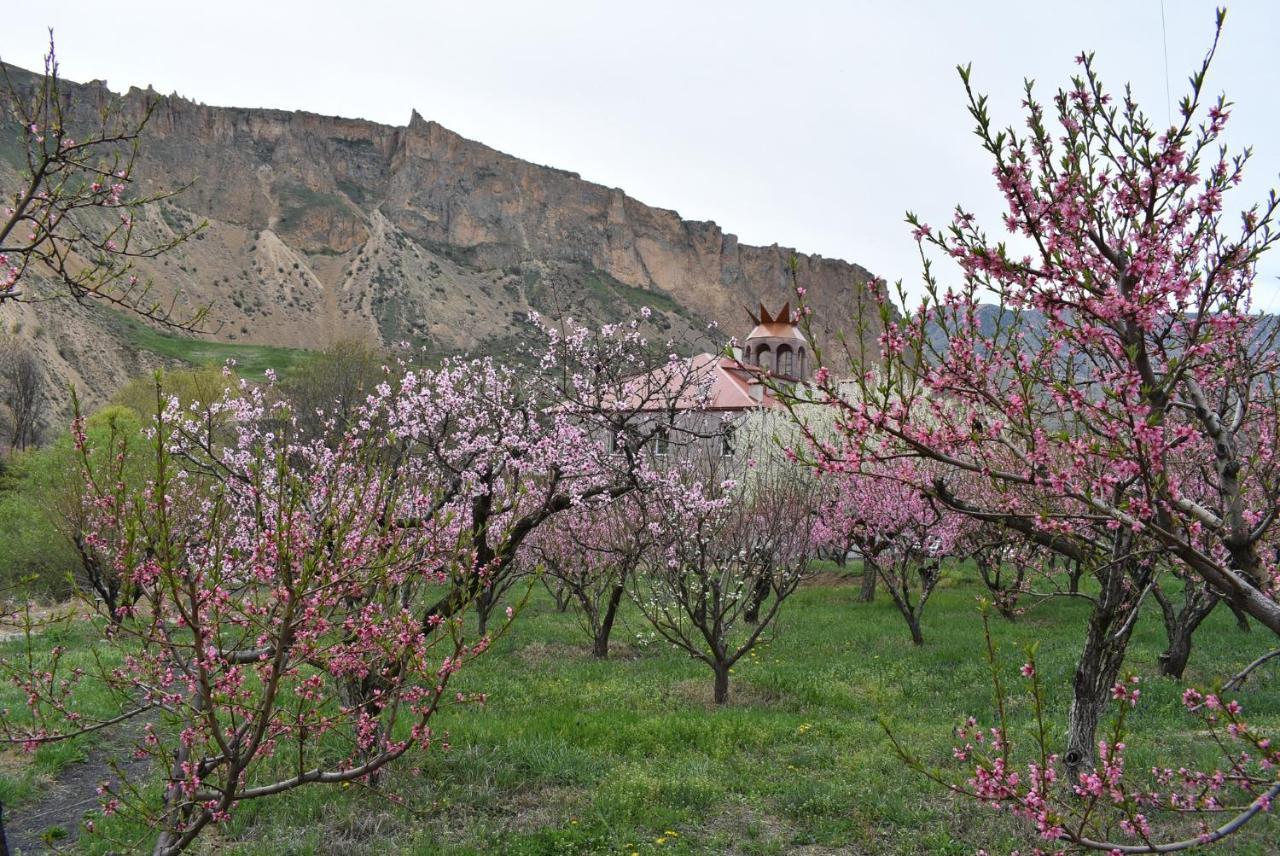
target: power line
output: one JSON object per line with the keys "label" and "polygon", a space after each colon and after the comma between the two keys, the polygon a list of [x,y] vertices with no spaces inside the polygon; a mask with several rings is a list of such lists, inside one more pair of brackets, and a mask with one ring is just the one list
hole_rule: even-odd
{"label": "power line", "polygon": [[1167,31],[1164,0],[1160,0],[1164,64],[1166,91],[1167,120],[1170,127],[1173,127],[1171,105],[1172,101],[1171,96],[1169,69],[1168,48]]}

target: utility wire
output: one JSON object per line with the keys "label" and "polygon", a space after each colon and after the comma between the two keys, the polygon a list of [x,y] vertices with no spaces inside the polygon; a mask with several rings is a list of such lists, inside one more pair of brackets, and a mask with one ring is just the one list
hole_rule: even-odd
{"label": "utility wire", "polygon": [[1166,96],[1167,118],[1169,126],[1172,127],[1171,90],[1169,72],[1168,46],[1167,31],[1164,0],[1160,0],[1164,65],[1166,89]]}

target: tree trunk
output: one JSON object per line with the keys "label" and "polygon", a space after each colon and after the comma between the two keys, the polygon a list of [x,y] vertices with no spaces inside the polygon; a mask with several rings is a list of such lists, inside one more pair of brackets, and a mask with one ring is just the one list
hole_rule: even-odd
{"label": "tree trunk", "polygon": [[713,665],[714,675],[714,702],[718,705],[722,705],[726,703],[728,698],[729,680],[729,665],[717,662]]}
{"label": "tree trunk", "polygon": [[1123,663],[1128,641],[1134,625],[1133,612],[1140,607],[1140,599],[1128,583],[1127,562],[1117,561],[1098,574],[1101,588],[1090,615],[1085,644],[1076,667],[1073,683],[1073,696],[1069,712],[1066,752],[1063,756],[1070,784],[1078,783],[1080,774],[1094,769],[1096,762],[1096,733]]}
{"label": "tree trunk", "polygon": [[1128,637],[1126,632],[1121,640],[1113,639],[1111,622],[1101,627],[1098,622],[1091,620],[1086,644],[1076,668],[1073,685],[1073,697],[1069,712],[1067,750],[1064,756],[1070,784],[1078,782],[1080,774],[1094,769],[1096,761],[1096,732],[1122,665]]}
{"label": "tree trunk", "polygon": [[495,598],[492,589],[488,586],[484,586],[477,594],[474,601],[477,620],[477,633],[479,637],[484,637],[487,632],[488,621],[494,605]]}
{"label": "tree trunk", "polygon": [[909,627],[913,644],[917,646],[923,646],[924,642],[921,625],[917,615],[907,612],[903,612]]}
{"label": "tree trunk", "polygon": [[[181,830],[183,825],[189,818],[191,806],[183,806],[183,795],[181,784],[186,774],[185,766],[190,759],[190,747],[180,742],[174,753],[169,772],[169,780],[164,789],[162,827],[153,849],[153,856],[167,856],[178,851],[183,834]],[[197,693],[190,706],[188,721],[197,720],[202,714],[206,705],[205,695]]]}
{"label": "tree trunk", "polygon": [[1192,650],[1192,636],[1203,621],[1210,614],[1221,600],[1198,579],[1184,579],[1183,601],[1182,609],[1177,609],[1156,584],[1152,591],[1161,608],[1167,637],[1167,648],[1158,658],[1158,671],[1161,676],[1181,679]]}
{"label": "tree trunk", "polygon": [[861,586],[858,597],[858,602],[869,603],[874,601],[877,579],[877,572],[873,564],[864,562]]}
{"label": "tree trunk", "polygon": [[572,597],[569,587],[557,580],[555,583],[548,582],[544,575],[543,581],[545,587],[552,596],[555,606],[556,613],[564,613],[568,610]]}
{"label": "tree trunk", "polygon": [[1080,581],[1083,574],[1083,563],[1079,560],[1068,560],[1068,582],[1070,594],[1078,594]]}
{"label": "tree trunk", "polygon": [[606,659],[608,655],[608,648],[610,635],[622,597],[625,591],[625,585],[621,580],[614,585],[610,593],[610,597],[603,616],[593,641],[593,656],[600,659]]}
{"label": "tree trunk", "polygon": [[762,574],[757,581],[749,595],[749,599],[743,614],[743,620],[749,624],[757,624],[760,609],[769,593],[771,585],[771,580],[769,574]]}

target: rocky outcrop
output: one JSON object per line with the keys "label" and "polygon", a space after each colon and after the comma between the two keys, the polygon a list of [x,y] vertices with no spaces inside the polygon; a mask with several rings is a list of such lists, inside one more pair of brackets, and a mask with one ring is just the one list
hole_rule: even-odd
{"label": "rocky outcrop", "polygon": [[[180,194],[156,205],[139,228],[159,237],[205,222],[198,236],[144,268],[162,293],[180,293],[187,303],[211,306],[216,337],[233,342],[319,347],[336,338],[359,336],[410,342],[440,352],[508,349],[528,338],[527,313],[570,314],[588,321],[620,320],[647,304],[654,309],[654,329],[686,349],[716,344],[746,327],[745,305],[780,304],[791,295],[791,259],[826,335],[853,331],[864,314],[862,301],[869,272],[849,262],[802,254],[785,247],[748,247],[712,222],[690,221],[563,170],[532,164],[460,136],[414,112],[404,127],[299,112],[213,107],[137,89],[118,96],[97,81],[64,88],[73,113],[87,122],[110,102],[134,117],[153,107],[136,172],[142,193],[184,188]],[[0,180],[13,175],[13,164],[0,166]]]}

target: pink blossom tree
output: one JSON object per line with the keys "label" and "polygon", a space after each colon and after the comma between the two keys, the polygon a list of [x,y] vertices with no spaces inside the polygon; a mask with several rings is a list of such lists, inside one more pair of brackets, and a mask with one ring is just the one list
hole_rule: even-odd
{"label": "pink blossom tree", "polygon": [[[1231,221],[1224,213],[1224,196],[1240,181],[1250,153],[1229,156],[1219,142],[1232,106],[1222,97],[1205,104],[1204,88],[1217,36],[1169,128],[1160,130],[1126,91],[1117,104],[1101,83],[1092,55],[1080,55],[1081,73],[1052,100],[1058,128],[1052,129],[1030,83],[1026,87],[1026,131],[993,128],[985,97],[973,92],[968,68],[960,68],[977,134],[994,161],[994,176],[1006,203],[1005,239],[992,239],[963,208],[941,229],[908,215],[923,258],[925,296],[916,309],[900,316],[874,288],[884,326],[877,353],[856,353],[853,379],[858,395],[838,396],[829,374],[820,373],[841,413],[846,443],[822,453],[837,460],[917,459],[931,464],[916,486],[958,513],[1000,525],[1083,566],[1099,582],[1074,683],[1065,760],[1071,783],[1094,766],[1101,701],[1117,683],[1129,633],[1162,565],[1173,562],[1239,611],[1280,634],[1276,566],[1267,550],[1280,501],[1274,427],[1280,422],[1275,319],[1252,312],[1252,291],[1258,258],[1275,243],[1276,193]],[[956,284],[943,287],[934,268],[936,256],[956,267]]]}
{"label": "pink blossom tree", "polygon": [[[541,461],[543,466],[475,466],[473,458],[437,461],[451,478],[460,478],[468,467],[480,494],[471,516],[481,573],[464,580],[431,608],[433,614],[449,614],[457,602],[474,606],[481,635],[501,598],[516,583],[522,567],[515,561],[524,538],[554,515],[592,501],[608,502],[638,489],[652,466],[651,447],[657,442],[670,443],[670,428],[680,419],[698,411],[707,398],[706,379],[664,347],[655,348],[639,332],[639,318],[625,324],[609,324],[595,330],[570,321],[542,325],[548,341],[530,374],[502,368],[497,390],[469,413],[457,413],[450,424],[464,429],[464,436],[495,437],[516,445],[506,453],[512,462]],[[490,522],[515,518],[510,537],[496,542],[485,535]],[[518,443],[526,437],[538,443],[523,450]]]}
{"label": "pink blossom tree", "polygon": [[[131,813],[156,831],[154,853],[178,853],[241,805],[307,785],[371,780],[403,755],[440,743],[430,722],[442,705],[476,700],[447,693],[450,676],[489,648],[516,612],[509,606],[503,625],[472,635],[464,630],[464,613],[509,565],[527,537],[557,513],[623,496],[646,478],[642,445],[629,459],[605,448],[598,412],[584,405],[608,396],[576,367],[603,363],[644,364],[633,328],[611,328],[593,333],[568,325],[565,335],[556,332],[535,380],[486,360],[452,361],[433,371],[406,370],[378,385],[363,403],[320,432],[306,430],[274,391],[245,384],[202,410],[187,412],[171,398],[153,426],[146,490],[127,491],[116,476],[117,449],[94,450],[77,421],[76,434],[90,491],[86,540],[131,590],[109,616],[102,601],[85,599],[100,631],[98,669],[73,668],[26,617],[26,651],[0,661],[0,670],[19,695],[0,721],[5,738],[30,747],[136,721],[138,751],[166,773],[160,794],[127,779],[103,791],[103,811]],[[540,395],[567,389],[563,398]]]}
{"label": "pink blossom tree", "polygon": [[[713,695],[716,705],[728,701],[730,669],[773,630],[782,606],[806,576],[809,559],[815,548],[814,528],[816,506],[814,481],[798,468],[767,465],[749,458],[716,457],[701,465],[695,462],[655,475],[645,499],[647,526],[660,543],[630,580],[631,598],[658,635],[679,650],[707,664],[714,674]],[[748,611],[755,609],[755,622],[746,621]]]}
{"label": "pink blossom tree", "polygon": [[901,463],[850,472],[829,466],[822,478],[833,483],[838,500],[826,506],[816,528],[816,539],[849,540],[860,548],[864,567],[881,580],[906,623],[914,645],[924,644],[921,620],[926,605],[940,577],[942,560],[955,552],[965,520],[914,486],[921,479],[911,463]]}
{"label": "pink blossom tree", "polygon": [[[890,451],[942,464],[942,475],[922,487],[960,512],[993,517],[1033,538],[1069,535],[1096,521],[1149,538],[1269,629],[1280,633],[1280,606],[1271,595],[1274,570],[1260,552],[1273,522],[1276,503],[1274,441],[1276,351],[1271,345],[1280,327],[1250,309],[1256,259],[1274,243],[1275,195],[1242,215],[1234,231],[1223,218],[1223,195],[1239,182],[1248,154],[1230,158],[1213,152],[1231,106],[1221,98],[1205,111],[1200,96],[1213,51],[1195,75],[1178,123],[1161,134],[1130,98],[1114,106],[1087,54],[1079,58],[1085,72],[1054,99],[1062,135],[1055,139],[1032,92],[1027,95],[1029,134],[993,130],[984,99],[971,91],[968,69],[961,69],[980,138],[996,162],[994,173],[1008,204],[1005,225],[1030,253],[1017,257],[1007,243],[993,243],[962,208],[946,229],[934,229],[909,216],[925,260],[925,297],[917,310],[901,319],[884,303],[879,373],[856,372],[860,395],[841,401],[847,435],[892,440]],[[1003,501],[973,506],[954,474],[977,475],[995,486]],[[959,265],[960,284],[943,288],[932,271],[931,247]],[[1042,516],[1037,510],[1048,498],[1056,507]]]}
{"label": "pink blossom tree", "polygon": [[1048,562],[1035,545],[993,524],[966,525],[955,547],[957,555],[973,562],[984,585],[992,597],[992,604],[1003,618],[1011,621],[1016,619],[1020,611],[1018,605],[1020,599],[1027,591],[1029,569]]}
{"label": "pink blossom tree", "polygon": [[591,642],[593,656],[603,659],[608,657],[610,638],[632,575],[658,543],[662,534],[647,524],[646,492],[641,489],[604,505],[586,505],[558,517],[537,531],[525,544],[525,562],[567,594],[576,608],[575,615]]}

